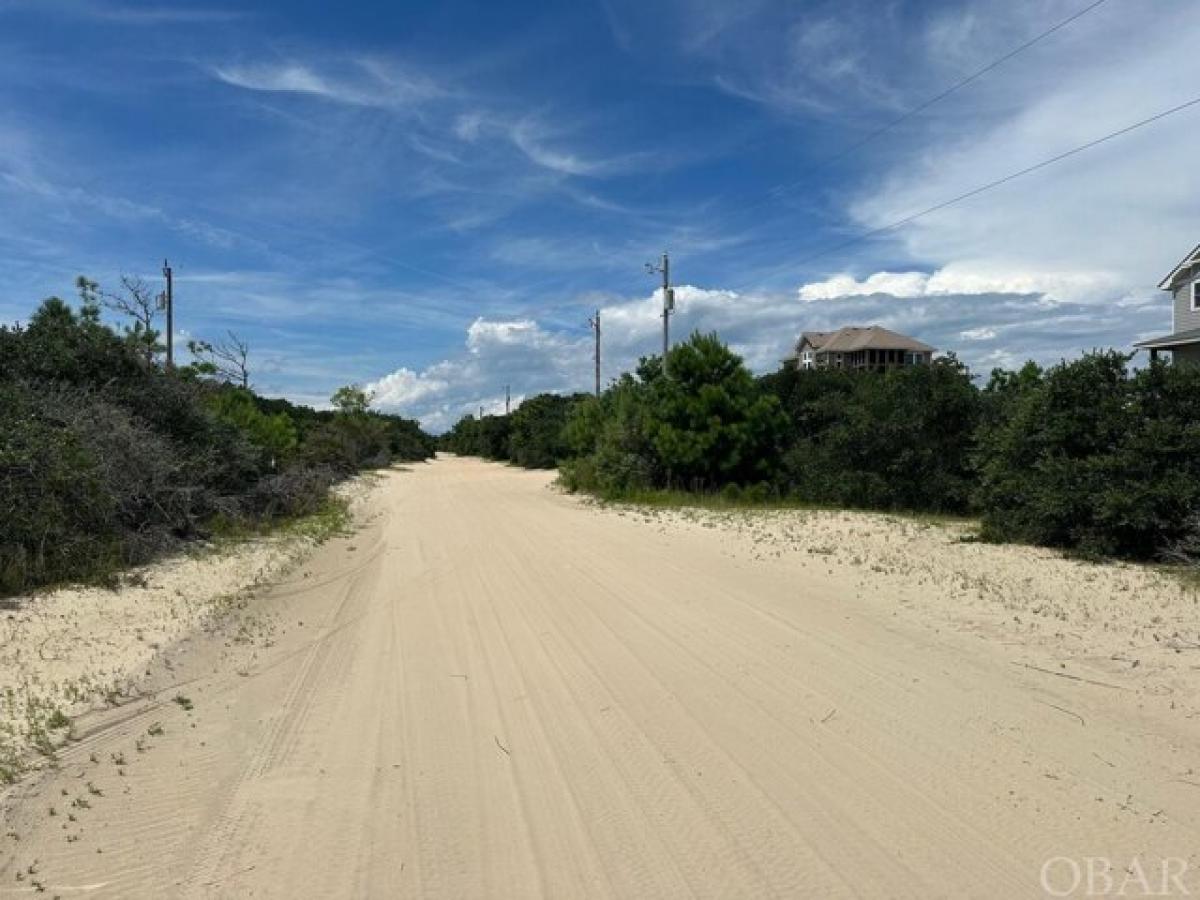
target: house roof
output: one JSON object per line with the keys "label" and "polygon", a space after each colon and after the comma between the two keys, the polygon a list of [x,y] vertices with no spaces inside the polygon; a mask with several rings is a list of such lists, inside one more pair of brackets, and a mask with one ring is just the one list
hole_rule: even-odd
{"label": "house roof", "polygon": [[797,344],[797,349],[806,342],[815,349],[819,349],[827,338],[833,333],[831,332],[806,331],[801,334],[800,339]]}
{"label": "house roof", "polygon": [[1175,347],[1200,343],[1200,329],[1193,329],[1134,343],[1135,347],[1146,349],[1171,349]]}
{"label": "house roof", "polygon": [[1181,274],[1186,270],[1192,267],[1200,264],[1200,245],[1197,245],[1158,285],[1159,289],[1166,290],[1172,290],[1175,286]]}
{"label": "house roof", "polygon": [[878,350],[899,350],[913,352],[934,352],[936,348],[910,337],[874,325],[865,327],[851,326],[844,327],[833,332],[803,332],[798,346],[803,345],[806,341],[815,349],[825,352],[854,352],[867,349]]}

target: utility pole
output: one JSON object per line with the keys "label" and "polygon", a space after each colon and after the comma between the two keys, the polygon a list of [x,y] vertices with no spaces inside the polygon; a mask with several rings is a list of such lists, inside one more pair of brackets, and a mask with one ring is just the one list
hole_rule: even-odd
{"label": "utility pole", "polygon": [[674,293],[670,286],[669,265],[668,253],[664,251],[661,260],[661,264],[646,263],[646,271],[651,274],[661,273],[662,277],[663,305],[662,317],[663,321],[663,371],[666,375],[667,365],[667,356],[669,349],[669,317],[674,311]]}
{"label": "utility pole", "polygon": [[166,282],[166,289],[163,299],[165,305],[166,317],[166,362],[168,371],[174,368],[173,347],[173,272],[167,260],[164,258],[163,271]]}
{"label": "utility pole", "polygon": [[505,412],[506,418],[510,413],[510,385],[506,385],[505,408]]}
{"label": "utility pole", "polygon": [[594,332],[595,340],[594,358],[595,372],[595,393],[598,398],[601,392],[601,334],[600,311],[597,309],[593,317],[589,318],[588,323]]}

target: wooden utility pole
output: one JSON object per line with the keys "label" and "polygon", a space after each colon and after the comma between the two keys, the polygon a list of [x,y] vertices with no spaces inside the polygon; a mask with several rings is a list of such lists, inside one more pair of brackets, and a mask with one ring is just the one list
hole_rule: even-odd
{"label": "wooden utility pole", "polygon": [[669,348],[669,318],[673,310],[673,295],[670,287],[669,274],[669,261],[668,254],[664,251],[661,264],[663,299],[663,361],[665,370]]}
{"label": "wooden utility pole", "polygon": [[669,319],[674,311],[674,292],[670,286],[669,263],[668,253],[664,251],[660,264],[656,265],[651,263],[646,264],[647,271],[652,274],[661,273],[662,277],[663,307],[662,315],[663,323],[663,371],[666,375],[667,367],[667,356],[669,349]]}
{"label": "wooden utility pole", "polygon": [[598,398],[601,392],[601,334],[600,311],[597,309],[593,317],[589,318],[588,323],[594,332],[594,355],[595,377],[595,393]]}
{"label": "wooden utility pole", "polygon": [[510,413],[510,386],[506,384],[505,405],[505,412],[506,418]]}
{"label": "wooden utility pole", "polygon": [[166,363],[168,371],[174,368],[173,344],[173,272],[167,260],[164,259],[163,272],[166,282],[165,300],[166,322]]}

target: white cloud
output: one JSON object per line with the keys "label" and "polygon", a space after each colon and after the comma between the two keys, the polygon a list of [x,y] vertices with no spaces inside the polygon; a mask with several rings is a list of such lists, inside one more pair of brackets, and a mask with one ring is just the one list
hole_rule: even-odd
{"label": "white cloud", "polygon": [[1120,291],[1120,280],[1112,274],[1100,271],[1086,272],[1066,272],[1002,271],[988,264],[957,263],[930,273],[915,271],[874,273],[861,281],[848,274],[835,275],[825,280],[802,285],[798,292],[801,300],[809,301],[878,294],[885,294],[904,299],[941,295],[1014,294],[1039,294],[1047,301],[1096,301],[1111,302],[1114,292]]}
{"label": "white cloud", "polygon": [[365,387],[375,393],[377,407],[418,417],[425,427],[439,431],[448,428],[463,415],[476,412],[481,405],[488,412],[503,412],[505,387],[509,386],[513,400],[517,403],[529,394],[547,390],[568,391],[573,389],[575,362],[586,354],[585,341],[579,336],[548,331],[532,319],[497,320],[480,317],[467,327],[463,353],[456,357],[439,361],[419,372],[403,367],[370,383]]}
{"label": "white cloud", "polygon": [[584,159],[572,152],[556,148],[550,146],[548,136],[541,126],[527,119],[517,123],[510,128],[509,135],[514,145],[531,161],[544,168],[557,172],[570,175],[596,175],[604,168],[602,163]]}
{"label": "white cloud", "polygon": [[362,58],[320,72],[310,64],[291,61],[279,63],[232,64],[213,68],[212,73],[219,80],[233,86],[254,91],[305,94],[348,105],[397,109],[413,107],[443,95],[445,91],[429,78],[378,59]]}
{"label": "white cloud", "polygon": [[798,293],[801,300],[808,301],[886,293],[896,297],[908,298],[923,296],[928,292],[929,275],[920,272],[893,273],[889,272],[878,272],[859,282],[852,275],[836,275],[824,281],[806,284],[800,287]]}
{"label": "white cloud", "polygon": [[507,134],[513,145],[532,162],[541,167],[563,175],[598,177],[625,174],[643,168],[658,157],[650,152],[633,152],[607,157],[587,157],[562,147],[560,135],[540,120],[527,116],[507,126]]}
{"label": "white cloud", "polygon": [[336,91],[311,69],[299,64],[232,66],[215,68],[214,73],[219,79],[231,85],[252,90],[309,93],[332,97],[338,99]]}
{"label": "white cloud", "polygon": [[370,384],[369,388],[377,405],[388,408],[403,408],[419,402],[429,397],[439,395],[447,390],[449,383],[428,373],[419,374],[407,368],[401,368]]}

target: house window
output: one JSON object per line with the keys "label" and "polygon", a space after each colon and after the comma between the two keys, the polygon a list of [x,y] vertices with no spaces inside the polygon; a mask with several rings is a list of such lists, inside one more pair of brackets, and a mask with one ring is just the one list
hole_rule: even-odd
{"label": "house window", "polygon": [[1191,310],[1196,311],[1200,310],[1200,279],[1191,284]]}

